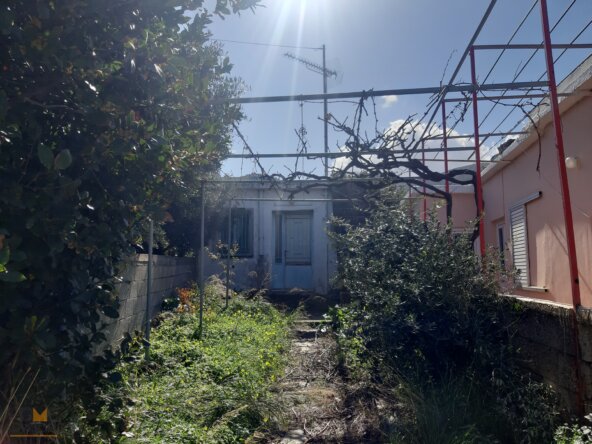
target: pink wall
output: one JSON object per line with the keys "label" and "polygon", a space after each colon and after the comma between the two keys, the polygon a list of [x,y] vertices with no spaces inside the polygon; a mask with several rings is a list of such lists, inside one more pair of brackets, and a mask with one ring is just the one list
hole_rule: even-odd
{"label": "pink wall", "polygon": [[[498,223],[505,222],[505,239],[510,240],[509,210],[516,202],[536,192],[543,192],[541,197],[526,204],[529,258],[530,286],[548,288],[547,294],[525,289],[515,291],[524,296],[547,299],[562,303],[571,304],[571,294],[562,205],[553,128],[549,123],[542,131],[540,172],[536,170],[539,147],[536,140],[521,154],[499,171],[484,176],[485,225],[486,242],[497,246],[496,227]],[[592,98],[586,97],[562,114],[566,155],[579,157],[580,168],[567,170],[571,193],[581,290],[582,306],[592,307],[592,190]],[[506,251],[506,258],[511,262],[511,251]]]}
{"label": "pink wall", "polygon": [[[475,201],[473,194],[465,193],[455,193],[452,198],[452,223],[453,229],[458,230],[464,229],[470,221],[475,219],[477,215]],[[428,212],[435,210],[437,218],[442,224],[446,223],[446,204],[444,199],[438,199],[427,197],[427,208]],[[414,201],[415,210],[417,214],[423,215],[423,199],[420,197]]]}

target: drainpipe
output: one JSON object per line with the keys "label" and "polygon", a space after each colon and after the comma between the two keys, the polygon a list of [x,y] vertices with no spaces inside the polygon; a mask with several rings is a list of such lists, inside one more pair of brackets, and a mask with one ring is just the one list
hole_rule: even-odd
{"label": "drainpipe", "polygon": [[578,267],[570,193],[565,162],[565,156],[564,145],[556,82],[549,24],[547,4],[546,0],[540,0],[541,17],[548,82],[555,136],[555,142],[561,187],[561,192],[563,208],[571,285],[573,318],[573,326],[572,330],[574,345],[575,358],[574,367],[576,379],[577,412],[581,417],[584,413],[584,402],[583,397],[584,385],[580,367],[581,355],[577,314],[577,310],[581,303]]}

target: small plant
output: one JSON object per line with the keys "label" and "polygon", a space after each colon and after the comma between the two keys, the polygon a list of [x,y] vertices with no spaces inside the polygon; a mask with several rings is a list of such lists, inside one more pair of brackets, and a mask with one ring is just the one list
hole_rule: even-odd
{"label": "small plant", "polygon": [[222,271],[219,275],[220,280],[225,286],[228,285],[230,290],[234,283],[233,278],[235,274],[234,271],[235,266],[240,260],[238,257],[239,245],[235,243],[230,245],[217,241],[214,251],[208,250],[208,255],[211,260],[218,264]]}
{"label": "small plant", "polygon": [[178,297],[179,303],[176,309],[177,312],[194,313],[195,311],[195,307],[194,302],[196,298],[197,293],[195,286],[191,288],[178,288],[176,291]]}
{"label": "small plant", "polygon": [[577,444],[592,443],[592,414],[589,414],[584,417],[588,423],[584,425],[572,424],[564,424],[556,429],[554,436],[554,442],[557,444]]}

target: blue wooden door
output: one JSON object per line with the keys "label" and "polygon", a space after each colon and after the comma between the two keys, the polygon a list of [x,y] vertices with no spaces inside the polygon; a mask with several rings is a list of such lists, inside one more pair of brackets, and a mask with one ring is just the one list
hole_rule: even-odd
{"label": "blue wooden door", "polygon": [[276,214],[275,252],[275,258],[272,276],[272,288],[277,289],[289,289],[293,288],[312,289],[313,285],[312,260],[312,212],[284,212]]}

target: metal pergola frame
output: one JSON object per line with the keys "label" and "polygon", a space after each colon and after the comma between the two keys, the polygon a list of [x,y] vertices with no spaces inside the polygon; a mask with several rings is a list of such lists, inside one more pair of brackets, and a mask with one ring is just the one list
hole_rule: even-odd
{"label": "metal pergola frame", "polygon": [[[497,1],[490,0],[489,4],[455,69],[448,83],[437,87],[358,91],[326,94],[326,81],[323,94],[307,94],[263,97],[250,97],[223,99],[225,103],[241,104],[320,100],[324,102],[325,116],[327,100],[379,97],[393,95],[438,95],[437,100],[420,140],[443,140],[441,149],[426,148],[421,151],[424,162],[443,161],[445,175],[449,172],[449,153],[459,151],[472,152],[467,161],[476,163],[477,178],[476,193],[479,218],[479,250],[482,255],[486,253],[481,163],[493,161],[482,159],[480,150],[484,140],[490,137],[521,136],[528,135],[531,131],[504,131],[480,132],[479,103],[484,100],[495,101],[534,99],[550,99],[561,191],[570,275],[572,307],[575,313],[581,304],[579,280],[570,192],[564,159],[565,155],[558,98],[572,95],[565,93],[558,93],[552,49],[592,49],[592,44],[570,43],[552,43],[547,4],[547,0],[535,0],[525,20],[538,2],[543,38],[542,44],[475,44]],[[524,82],[494,83],[479,84],[476,74],[476,52],[495,50],[527,50],[543,50],[545,55],[546,80]],[[471,101],[473,120],[473,135],[452,135],[453,128],[447,128],[446,103]],[[332,153],[327,150],[327,136],[325,131],[325,151],[305,153],[229,154],[227,158],[251,159],[256,158],[284,158],[297,157],[313,159],[332,159],[349,156],[347,152]],[[583,407],[583,394],[582,379],[579,368],[580,352],[577,345],[575,367],[579,407]],[[467,59],[470,65],[471,83],[466,85],[454,85],[456,78]],[[439,112],[441,113],[442,135],[425,135]],[[454,139],[473,139],[473,147],[448,147],[448,141]],[[425,153],[443,153],[444,159],[425,159]],[[504,91],[491,97],[477,95],[489,91]],[[450,93],[467,93],[470,97],[446,97]],[[575,343],[579,345],[577,321],[573,330]],[[548,94],[537,92],[529,94],[534,89],[548,89]],[[446,179],[444,186],[448,193],[451,187]],[[204,245],[202,219],[202,251]],[[227,182],[242,183],[246,181],[237,180]],[[427,199],[424,195],[424,212]],[[464,162],[455,158],[452,162]],[[512,94],[505,94],[509,91],[517,91]],[[577,90],[574,94],[582,94]],[[494,65],[500,60],[501,54]]]}

